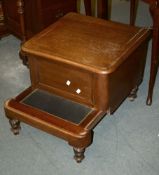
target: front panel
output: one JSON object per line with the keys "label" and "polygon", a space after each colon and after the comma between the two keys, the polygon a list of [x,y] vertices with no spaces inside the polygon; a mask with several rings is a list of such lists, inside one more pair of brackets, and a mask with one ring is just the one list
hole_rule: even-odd
{"label": "front panel", "polygon": [[[44,87],[46,90],[46,88],[52,90],[60,95],[65,96],[69,98],[84,102],[88,104],[92,104],[93,102],[93,96],[92,92],[93,86],[93,74],[85,70],[80,69],[66,64],[50,60],[38,58],[31,57],[30,63],[30,67],[32,74],[31,78],[32,80],[32,84],[36,84],[36,86]],[[32,65],[37,65],[35,69],[35,66]]]}

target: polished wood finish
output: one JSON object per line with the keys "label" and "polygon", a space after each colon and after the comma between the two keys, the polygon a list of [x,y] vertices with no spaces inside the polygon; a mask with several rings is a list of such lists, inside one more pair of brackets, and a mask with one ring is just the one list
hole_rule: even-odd
{"label": "polished wood finish", "polygon": [[[159,53],[158,49],[159,43],[159,0],[141,0],[144,1],[146,3],[148,3],[150,7],[150,12],[153,20],[152,33],[152,46],[151,65],[150,76],[149,85],[148,94],[146,102],[147,105],[151,105],[152,103],[153,91],[156,77],[158,69],[159,61]],[[103,18],[108,19],[108,0],[98,0],[98,16]],[[138,0],[130,0],[130,25],[135,25],[136,13],[137,8]]]}
{"label": "polished wood finish", "polygon": [[[81,71],[80,69],[74,68],[68,65],[62,66],[57,62],[51,62],[47,60],[41,59],[40,58],[40,63],[38,67],[39,72],[39,76],[35,78],[39,80],[33,80],[36,81],[40,81],[41,86],[42,85],[46,85],[50,87],[52,87],[58,90],[59,92],[59,89],[64,91],[68,91],[69,94],[73,96],[77,96],[77,98],[78,98],[89,103],[93,102],[92,101],[92,97],[91,99],[92,93],[91,87],[92,81],[92,76],[89,72],[85,71]],[[66,81],[69,77],[69,80],[67,81],[73,82],[69,88],[65,85]],[[77,89],[81,89],[82,91],[82,93],[78,94],[76,92]],[[48,68],[46,71],[46,67]],[[50,78],[50,74],[52,75]],[[58,73],[61,72],[60,74]],[[79,82],[80,79],[80,84]]]}
{"label": "polished wood finish", "polygon": [[[142,81],[145,64],[148,40],[150,34],[149,30],[130,26],[123,24],[116,23],[74,13],[70,13],[23,44],[22,51],[28,56],[31,81],[31,87],[26,90],[16,97],[7,101],[5,104],[5,108],[6,116],[11,120],[21,121],[61,138],[65,140],[73,147],[75,155],[74,157],[77,162],[81,162],[84,157],[84,151],[93,141],[93,129],[107,113],[113,113],[120,105],[129,94],[134,96],[135,92],[134,89],[139,86]],[[90,111],[78,124],[64,119],[39,109],[21,102],[37,90],[41,90],[64,98],[85,106],[89,107]]]}

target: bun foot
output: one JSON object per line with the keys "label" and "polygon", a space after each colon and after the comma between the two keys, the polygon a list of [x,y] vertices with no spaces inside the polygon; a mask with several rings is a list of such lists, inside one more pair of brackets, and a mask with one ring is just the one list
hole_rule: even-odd
{"label": "bun foot", "polygon": [[74,154],[74,159],[75,159],[77,163],[81,163],[84,158],[85,158],[84,154],[85,150],[85,148],[73,148],[75,155]]}
{"label": "bun foot", "polygon": [[11,126],[11,131],[12,131],[14,135],[18,135],[21,128],[20,125],[20,121],[16,119],[10,119],[9,122]]}
{"label": "bun foot", "polygon": [[128,98],[130,101],[134,101],[137,97],[137,95],[138,87],[136,86],[137,87],[133,88],[128,97]]}

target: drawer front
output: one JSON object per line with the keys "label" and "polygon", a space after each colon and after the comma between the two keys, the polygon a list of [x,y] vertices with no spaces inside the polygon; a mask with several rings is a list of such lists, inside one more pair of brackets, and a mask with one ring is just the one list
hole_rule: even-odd
{"label": "drawer front", "polygon": [[58,91],[63,91],[67,96],[71,96],[71,98],[77,98],[88,103],[92,103],[92,74],[86,71],[75,68],[71,66],[65,65],[59,63],[51,62],[44,60],[40,60],[39,58],[38,63],[38,80],[40,84],[48,86]]}

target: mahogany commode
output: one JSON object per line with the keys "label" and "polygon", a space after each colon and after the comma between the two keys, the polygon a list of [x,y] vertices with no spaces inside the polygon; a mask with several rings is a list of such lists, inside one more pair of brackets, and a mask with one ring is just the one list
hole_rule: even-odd
{"label": "mahogany commode", "polygon": [[99,122],[105,114],[114,112],[128,95],[133,99],[136,97],[137,88],[142,81],[145,64],[149,34],[149,30],[130,26],[123,24],[107,21],[74,13],[69,13],[58,21],[29,40],[22,46],[22,51],[28,56],[31,81],[31,86],[15,98],[8,100],[5,104],[5,111],[12,127],[12,131],[18,135],[21,121],[61,138],[67,141],[74,149],[75,153],[74,157],[78,163],[84,158],[84,150],[92,143],[93,135],[93,129]]}

